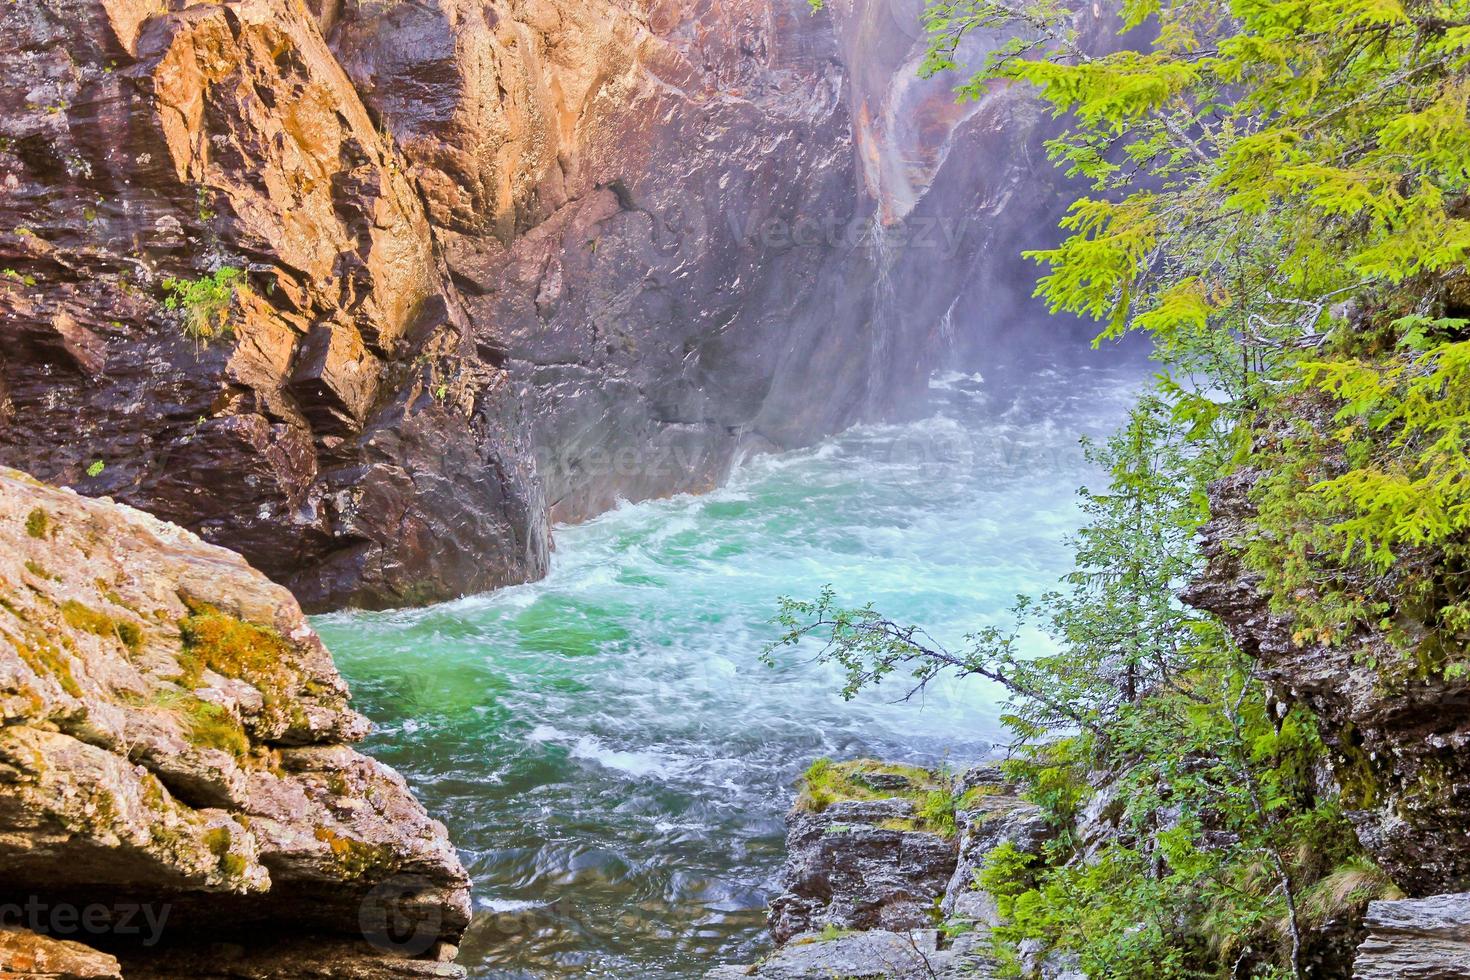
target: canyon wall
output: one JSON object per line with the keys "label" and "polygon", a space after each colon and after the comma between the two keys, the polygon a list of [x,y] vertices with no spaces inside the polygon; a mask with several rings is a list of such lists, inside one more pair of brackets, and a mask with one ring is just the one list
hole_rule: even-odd
{"label": "canyon wall", "polygon": [[37,0],[0,10],[0,461],[90,494],[111,494],[239,551],[313,609],[419,603],[533,579],[547,570],[551,522],[586,519],[622,500],[712,489],[744,453],[806,444],[862,418],[883,417],[911,404],[937,361],[975,343],[955,327],[957,304],[1004,321],[1030,291],[1014,256],[1056,194],[1039,146],[1047,127],[1034,103],[1013,89],[956,107],[950,79],[918,80],[920,0],[836,0],[816,15],[804,0],[436,0],[426,3],[356,0]]}

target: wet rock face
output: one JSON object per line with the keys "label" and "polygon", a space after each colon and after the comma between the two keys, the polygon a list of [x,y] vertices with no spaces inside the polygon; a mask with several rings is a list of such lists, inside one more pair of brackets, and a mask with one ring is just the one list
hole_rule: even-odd
{"label": "wet rock face", "polygon": [[1470,974],[1470,893],[1456,893],[1426,898],[1371,902],[1364,923],[1370,934],[1359,948],[1353,974],[1354,980],[1457,980]]}
{"label": "wet rock face", "polygon": [[737,451],[809,442],[854,420],[873,379],[899,377],[890,365],[870,365],[873,328],[860,301],[868,283],[849,266],[854,248],[842,236],[861,216],[845,74],[829,16],[813,17],[804,0],[626,4],[564,0],[486,7],[478,0],[390,6],[347,2],[330,37],[354,83],[394,135],[426,197],[428,213],[482,345],[500,355],[532,405],[539,467],[555,519],[580,520],[625,500],[710,489],[723,479]]}
{"label": "wet rock face", "polygon": [[[508,377],[479,356],[462,307],[437,254],[420,196],[299,0],[254,0],[187,7],[153,1],[41,0],[0,9],[0,413],[0,459],[89,493],[111,493],[240,551],[316,609],[344,604],[393,605],[524,580],[544,572],[548,547],[543,498],[532,468],[522,405]],[[197,282],[220,267],[244,271],[214,312],[217,337],[208,343],[187,335],[193,300],[168,310],[166,279]]]}
{"label": "wet rock face", "polygon": [[827,927],[845,930],[906,930],[932,927],[934,903],[942,896],[956,866],[956,842],[931,833],[893,827],[913,817],[913,802],[897,799],[837,802],[819,813],[793,812],[788,818],[788,857],[783,873],[785,891],[771,902],[770,920],[774,939],[781,944],[803,933],[818,932]]}
{"label": "wet rock face", "polygon": [[1274,614],[1255,574],[1242,565],[1240,549],[1250,533],[1253,510],[1248,496],[1256,475],[1246,471],[1217,483],[1211,490],[1212,520],[1203,530],[1203,552],[1209,561],[1201,577],[1186,590],[1185,601],[1219,616],[1241,648],[1259,661],[1261,673],[1278,699],[1305,703],[1320,720],[1323,738],[1334,753],[1333,768],[1345,808],[1364,847],[1400,888],[1413,897],[1470,888],[1470,849],[1446,845],[1446,829],[1470,824],[1470,801],[1464,788],[1470,780],[1470,712],[1470,682],[1440,677],[1406,679],[1394,669],[1413,654],[1396,648],[1381,631],[1364,631],[1335,645],[1296,641],[1292,622]]}
{"label": "wet rock face", "polygon": [[[70,938],[47,909],[101,907],[99,923],[88,932],[119,956],[129,977],[166,955],[187,958],[199,944],[245,942],[253,949],[300,934],[314,935],[364,975],[398,975],[381,963],[449,958],[468,920],[468,880],[442,825],[428,816],[396,773],[348,747],[368,730],[364,719],[349,709],[346,686],[289,592],[267,581],[236,555],[132,509],[51,489],[14,471],[0,470],[0,861],[0,906],[41,909],[25,927]],[[144,904],[161,920],[151,937],[128,931],[122,915]]]}

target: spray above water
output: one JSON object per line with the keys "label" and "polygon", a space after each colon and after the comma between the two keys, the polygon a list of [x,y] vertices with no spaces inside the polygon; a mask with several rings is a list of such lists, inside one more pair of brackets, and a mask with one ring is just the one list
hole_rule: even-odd
{"label": "spray above water", "polygon": [[1016,593],[1048,589],[1069,566],[1064,538],[1077,524],[1074,489],[1091,478],[1076,438],[1111,430],[1136,387],[1131,369],[1051,369],[1006,389],[989,378],[955,373],[934,379],[930,417],[914,424],[861,427],[814,449],[751,460],[717,493],[624,507],[588,524],[559,530],[555,568],[545,581],[422,611],[325,617],[318,625],[378,731],[368,748],[407,776],[431,811],[446,820],[476,883],[476,914],[460,960],[478,978],[692,978],[719,962],[751,961],[765,950],[764,912],[784,855],[782,816],[792,797],[792,782],[815,756],[863,756],[960,767],[985,755],[998,736],[997,691],[978,681],[936,685],[917,703],[891,703],[903,686],[843,702],[836,673],[792,656],[770,671],[758,665],[778,596],[810,597],[830,582],[844,599],[873,602],[891,616],[924,624],[941,642],[956,643],[977,627],[1001,623]]}

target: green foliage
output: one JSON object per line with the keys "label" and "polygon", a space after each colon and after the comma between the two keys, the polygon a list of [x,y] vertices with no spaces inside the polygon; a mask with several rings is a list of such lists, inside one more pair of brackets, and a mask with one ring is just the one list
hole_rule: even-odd
{"label": "green foliage", "polygon": [[[956,58],[964,36],[981,29],[1012,29],[1020,39],[1001,46],[959,86],[961,98],[978,98],[998,80],[1030,84],[1070,125],[1049,147],[1054,159],[1094,188],[1063,221],[1068,236],[1060,246],[1032,254],[1047,268],[1038,291],[1054,308],[1102,320],[1104,338],[1145,330],[1174,375],[1215,394],[1217,420],[1256,431],[1293,427],[1306,396],[1337,405],[1333,472],[1314,464],[1326,450],[1290,435],[1260,459],[1240,437],[1241,463],[1262,465],[1273,482],[1262,489],[1262,537],[1281,547],[1254,547],[1253,564],[1268,577],[1279,608],[1299,613],[1310,633],[1339,638],[1375,618],[1382,604],[1354,586],[1356,565],[1386,571],[1405,548],[1456,548],[1470,528],[1470,472],[1464,434],[1470,430],[1470,343],[1463,311],[1470,222],[1463,204],[1470,185],[1470,4],[1461,0],[1239,0],[1215,5],[1176,0],[1129,0],[1124,22],[1153,31],[1147,47],[1094,56],[1082,50],[1072,6],[1051,0],[935,0],[927,9],[929,72],[965,70]],[[1452,601],[1444,616],[1470,626],[1470,610]],[[1189,395],[1173,380],[1175,404]]]}
{"label": "green foliage", "polygon": [[233,333],[229,315],[237,290],[242,288],[243,272],[238,268],[224,267],[195,281],[171,278],[164,280],[165,299],[164,306],[170,310],[181,310],[184,315],[184,329],[187,336],[204,345]]}
{"label": "green foliage", "polygon": [[37,508],[32,510],[27,516],[25,524],[27,534],[31,537],[37,539],[44,539],[47,535],[50,525],[50,519],[48,513],[42,508]]}
{"label": "green foliage", "polygon": [[192,693],[169,688],[162,690],[151,699],[152,704],[177,716],[186,729],[189,741],[196,746],[227,752],[242,763],[251,757],[251,742],[242,724],[230,710],[221,705],[206,701]]}
{"label": "green foliage", "polygon": [[[945,671],[992,680],[1009,692],[1003,720],[1016,737],[1008,768],[1062,833],[1042,858],[999,850],[981,878],[1001,903],[998,961],[1016,971],[1022,940],[1076,953],[1090,977],[1302,976],[1303,930],[1393,889],[1361,853],[1340,808],[1369,803],[1378,791],[1371,758],[1339,759],[1342,798],[1321,791],[1314,774],[1326,754],[1314,718],[1302,707],[1276,704],[1218,623],[1173,598],[1201,565],[1196,544],[1210,480],[1245,469],[1254,483],[1242,547],[1279,613],[1295,621],[1298,642],[1343,643],[1375,630],[1400,662],[1373,664],[1383,685],[1417,677],[1470,678],[1470,594],[1462,573],[1470,552],[1470,54],[1468,0],[1123,0],[1123,19],[1137,43],[1106,55],[1084,50],[1075,4],[1054,0],[929,0],[927,72],[965,72],[958,96],[976,100],[1003,82],[1031,85],[1065,123],[1048,148],[1055,162],[1092,188],[1066,215],[1061,245],[1031,254],[1044,268],[1038,291],[1053,310],[1097,318],[1101,341],[1144,331],[1166,369],[1120,434],[1092,455],[1111,475],[1106,491],[1082,495],[1088,523],[1074,543],[1077,570],[1054,593],[1017,600],[1014,629],[983,629],[953,650],[869,607],[845,608],[829,588],[813,601],[782,601],[778,648],[800,649],[845,671],[845,695],[903,679],[912,695]],[[1111,793],[1120,834],[1083,859],[1069,830],[1095,792]],[[1010,33],[977,67],[959,63],[964,39],[979,30]],[[1058,649],[1038,655],[1022,647],[1023,626],[1044,631]]]}
{"label": "green foliage", "polygon": [[956,70],[960,39],[978,29],[1019,24],[1024,40],[1002,47],[960,89],[961,97],[980,97],[995,79],[1029,83],[1074,125],[1050,146],[1054,159],[1090,180],[1098,193],[1077,203],[1064,225],[1073,235],[1057,249],[1034,253],[1050,268],[1041,289],[1055,308],[1096,315],[1114,332],[1139,326],[1161,337],[1227,321],[1247,333],[1284,334],[1266,321],[1293,320],[1298,329],[1315,329],[1325,318],[1324,297],[1373,281],[1396,282],[1461,266],[1470,250],[1470,223],[1446,207],[1470,186],[1466,66],[1470,56],[1465,3],[1412,0],[1341,0],[1331,3],[1267,0],[1206,4],[1169,0],[1128,3],[1126,21],[1157,30],[1150,47],[1090,57],[1080,50],[1072,6],[1049,0],[1015,3],[980,0],[936,0],[925,13],[931,36],[928,71]]}
{"label": "green foliage", "polygon": [[95,478],[101,475],[105,469],[105,462],[99,459],[89,464],[85,471],[86,475],[90,478]]}
{"label": "green foliage", "polygon": [[1470,431],[1470,341],[1439,344],[1422,353],[1371,362],[1352,359],[1305,364],[1308,382],[1333,395],[1342,405],[1336,419],[1342,425],[1334,435],[1357,464],[1347,473],[1314,486],[1330,507],[1348,515],[1334,526],[1346,558],[1356,553],[1385,571],[1394,561],[1396,547],[1440,544],[1454,539],[1470,528],[1470,458],[1466,438]]}

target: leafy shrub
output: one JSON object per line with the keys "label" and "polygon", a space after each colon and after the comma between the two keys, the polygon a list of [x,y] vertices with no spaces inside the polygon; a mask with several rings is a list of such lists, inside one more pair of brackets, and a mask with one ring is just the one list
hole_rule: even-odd
{"label": "leafy shrub", "polygon": [[242,286],[243,273],[239,268],[223,267],[213,273],[196,280],[168,278],[164,283],[165,295],[164,306],[170,310],[182,310],[184,315],[184,329],[187,336],[199,343],[206,344],[231,334],[233,330],[230,320],[230,312],[236,293]]}

